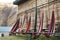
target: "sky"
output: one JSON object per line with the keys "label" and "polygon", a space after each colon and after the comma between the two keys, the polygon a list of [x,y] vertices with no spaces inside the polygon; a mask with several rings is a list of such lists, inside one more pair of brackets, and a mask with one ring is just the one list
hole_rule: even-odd
{"label": "sky", "polygon": [[5,3],[14,3],[12,2],[16,0],[14,0],[0,0],[0,2]]}

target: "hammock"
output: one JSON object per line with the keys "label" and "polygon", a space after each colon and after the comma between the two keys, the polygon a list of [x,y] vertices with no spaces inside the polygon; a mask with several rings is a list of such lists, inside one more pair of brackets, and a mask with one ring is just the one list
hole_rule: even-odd
{"label": "hammock", "polygon": [[30,31],[31,21],[31,16],[30,14],[29,20],[27,26],[26,33]]}
{"label": "hammock", "polygon": [[34,35],[36,39],[37,38],[38,38],[42,32],[43,25],[44,15],[44,10],[42,13],[42,17],[41,18],[39,27],[38,32]]}
{"label": "hammock", "polygon": [[19,27],[19,24],[20,18],[18,19],[17,20],[10,32],[11,33],[16,33],[16,31]]}
{"label": "hammock", "polygon": [[18,31],[19,33],[22,32],[21,27],[23,27],[26,17],[26,14],[24,14],[24,18],[22,23],[22,19],[21,22],[20,29]]}
{"label": "hammock", "polygon": [[23,18],[22,28],[23,26],[26,18],[26,14],[24,14],[24,20]]}
{"label": "hammock", "polygon": [[[48,28],[48,32],[44,34],[46,37],[50,37],[51,34],[55,33],[56,26],[55,25],[55,21],[54,10],[52,10],[52,14],[49,27]],[[53,27],[54,27],[54,28],[53,29]]]}
{"label": "hammock", "polygon": [[[30,31],[31,21],[31,13],[29,19],[29,20],[26,26],[27,26],[26,31],[24,33],[22,29],[21,34],[25,34],[29,32]],[[26,18],[26,16],[25,14],[23,24],[21,25],[23,25]]]}

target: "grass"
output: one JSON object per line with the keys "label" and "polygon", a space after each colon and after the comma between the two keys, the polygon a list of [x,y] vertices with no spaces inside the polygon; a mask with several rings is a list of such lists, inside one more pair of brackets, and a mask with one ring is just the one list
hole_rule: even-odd
{"label": "grass", "polygon": [[[30,35],[17,35],[15,36],[4,37],[0,37],[0,40],[26,40],[30,38]],[[46,37],[41,35],[38,39],[35,40],[60,40],[60,37],[54,37],[46,38]]]}
{"label": "grass", "polygon": [[10,36],[4,37],[0,37],[0,40],[25,40],[30,37],[27,35],[17,35],[15,36]]}
{"label": "grass", "polygon": [[24,38],[20,36],[21,37],[17,36],[9,36],[5,37],[0,37],[0,40],[24,40]]}

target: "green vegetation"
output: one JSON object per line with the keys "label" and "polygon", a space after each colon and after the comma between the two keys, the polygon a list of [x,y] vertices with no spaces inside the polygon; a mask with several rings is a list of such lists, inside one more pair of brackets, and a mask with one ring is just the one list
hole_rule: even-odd
{"label": "green vegetation", "polygon": [[[9,37],[0,37],[0,40],[28,40],[30,38],[30,35],[16,35],[16,36],[9,36]],[[45,36],[43,36],[42,35],[37,39],[36,40],[60,40],[60,37],[50,37],[50,38],[47,38]],[[33,38],[33,37],[32,38]],[[33,39],[34,40],[34,39]]]}

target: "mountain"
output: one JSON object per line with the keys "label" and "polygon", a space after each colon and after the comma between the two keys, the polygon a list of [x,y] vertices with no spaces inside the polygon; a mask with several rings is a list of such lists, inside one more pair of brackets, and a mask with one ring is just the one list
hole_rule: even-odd
{"label": "mountain", "polygon": [[17,17],[18,7],[15,5],[8,3],[9,4],[5,3],[0,3],[0,26],[12,26],[15,22]]}

